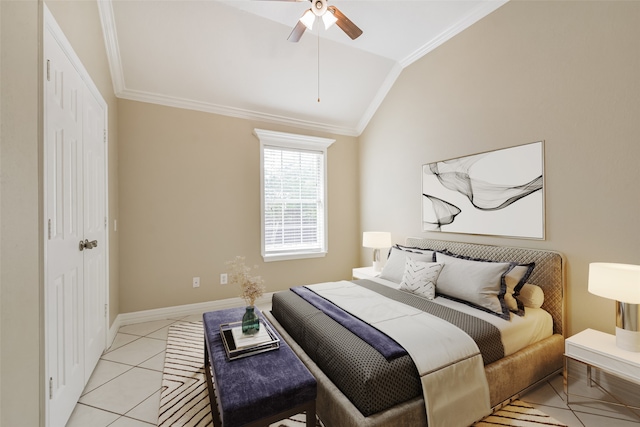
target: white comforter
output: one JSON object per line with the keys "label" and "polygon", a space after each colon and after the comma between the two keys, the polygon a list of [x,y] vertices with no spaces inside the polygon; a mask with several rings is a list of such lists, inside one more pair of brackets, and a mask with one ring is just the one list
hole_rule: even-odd
{"label": "white comforter", "polygon": [[476,344],[466,333],[455,326],[437,317],[383,296],[377,293],[347,281],[308,285],[307,287],[351,314],[370,324],[388,335],[405,348],[414,361],[421,378],[428,422],[429,427],[469,426],[490,413],[489,389],[484,370],[482,357]]}

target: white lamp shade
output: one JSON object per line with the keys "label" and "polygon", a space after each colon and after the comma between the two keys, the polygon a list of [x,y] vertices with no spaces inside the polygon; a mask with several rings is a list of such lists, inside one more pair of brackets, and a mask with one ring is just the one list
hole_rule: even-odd
{"label": "white lamp shade", "polygon": [[328,29],[337,22],[337,19],[332,12],[327,12],[322,15],[322,19],[326,30]]}
{"label": "white lamp shade", "polygon": [[609,263],[590,263],[589,270],[588,289],[590,293],[603,297],[630,304],[640,304],[640,266],[636,265]]}
{"label": "white lamp shade", "polygon": [[383,248],[391,247],[391,234],[388,232],[363,232],[363,247],[372,248],[376,249]]}
{"label": "white lamp shade", "polygon": [[311,11],[313,10],[309,9],[303,15],[299,20],[299,21],[303,23],[307,29],[311,31],[315,22],[316,18],[316,15]]}

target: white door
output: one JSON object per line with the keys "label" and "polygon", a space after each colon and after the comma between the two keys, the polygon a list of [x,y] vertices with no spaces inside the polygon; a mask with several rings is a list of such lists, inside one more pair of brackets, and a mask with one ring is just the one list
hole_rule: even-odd
{"label": "white door", "polygon": [[106,185],[105,154],[106,142],[104,110],[93,95],[86,89],[83,104],[83,130],[84,210],[84,237],[88,242],[84,251],[84,292],[85,362],[85,372],[87,381],[105,348],[106,340],[106,270],[107,266],[106,237],[107,220],[106,211]]}
{"label": "white door", "polygon": [[48,63],[48,78],[45,82],[45,196],[47,222],[45,295],[46,299],[46,329],[49,397],[50,401],[49,426],[63,426],[71,413],[85,385],[84,340],[83,318],[84,314],[84,254],[79,249],[79,243],[84,237],[82,163],[83,159],[82,122],[83,82],[62,50],[51,37],[45,37],[45,50]]}
{"label": "white door", "polygon": [[[106,301],[108,269],[106,173],[106,105],[102,99],[96,97],[82,76],[87,75],[59,29],[49,21],[44,35],[45,75],[44,145],[45,243],[45,336],[47,391],[47,426],[56,427],[65,425],[106,345],[107,327]],[[51,15],[45,12],[45,21],[52,20]]]}

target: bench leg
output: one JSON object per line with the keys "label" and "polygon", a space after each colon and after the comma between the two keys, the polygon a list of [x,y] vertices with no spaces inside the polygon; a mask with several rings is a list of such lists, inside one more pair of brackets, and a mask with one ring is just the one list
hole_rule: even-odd
{"label": "bench leg", "polygon": [[222,425],[219,412],[218,411],[217,402],[213,387],[213,382],[211,372],[211,366],[208,347],[205,339],[204,348],[204,366],[206,377],[209,396],[211,410],[213,422],[214,427],[222,427]]}
{"label": "bench leg", "polygon": [[306,427],[315,427],[316,425],[316,405],[315,400],[309,404],[307,409],[306,412]]}

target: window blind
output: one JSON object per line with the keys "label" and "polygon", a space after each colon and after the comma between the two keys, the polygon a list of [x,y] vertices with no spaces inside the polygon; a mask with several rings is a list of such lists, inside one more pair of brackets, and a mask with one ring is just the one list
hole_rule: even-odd
{"label": "window blind", "polygon": [[266,255],[288,254],[300,252],[324,252],[325,233],[324,226],[324,152],[317,151],[265,146],[263,153],[264,207],[263,227],[264,233],[264,249]]}

